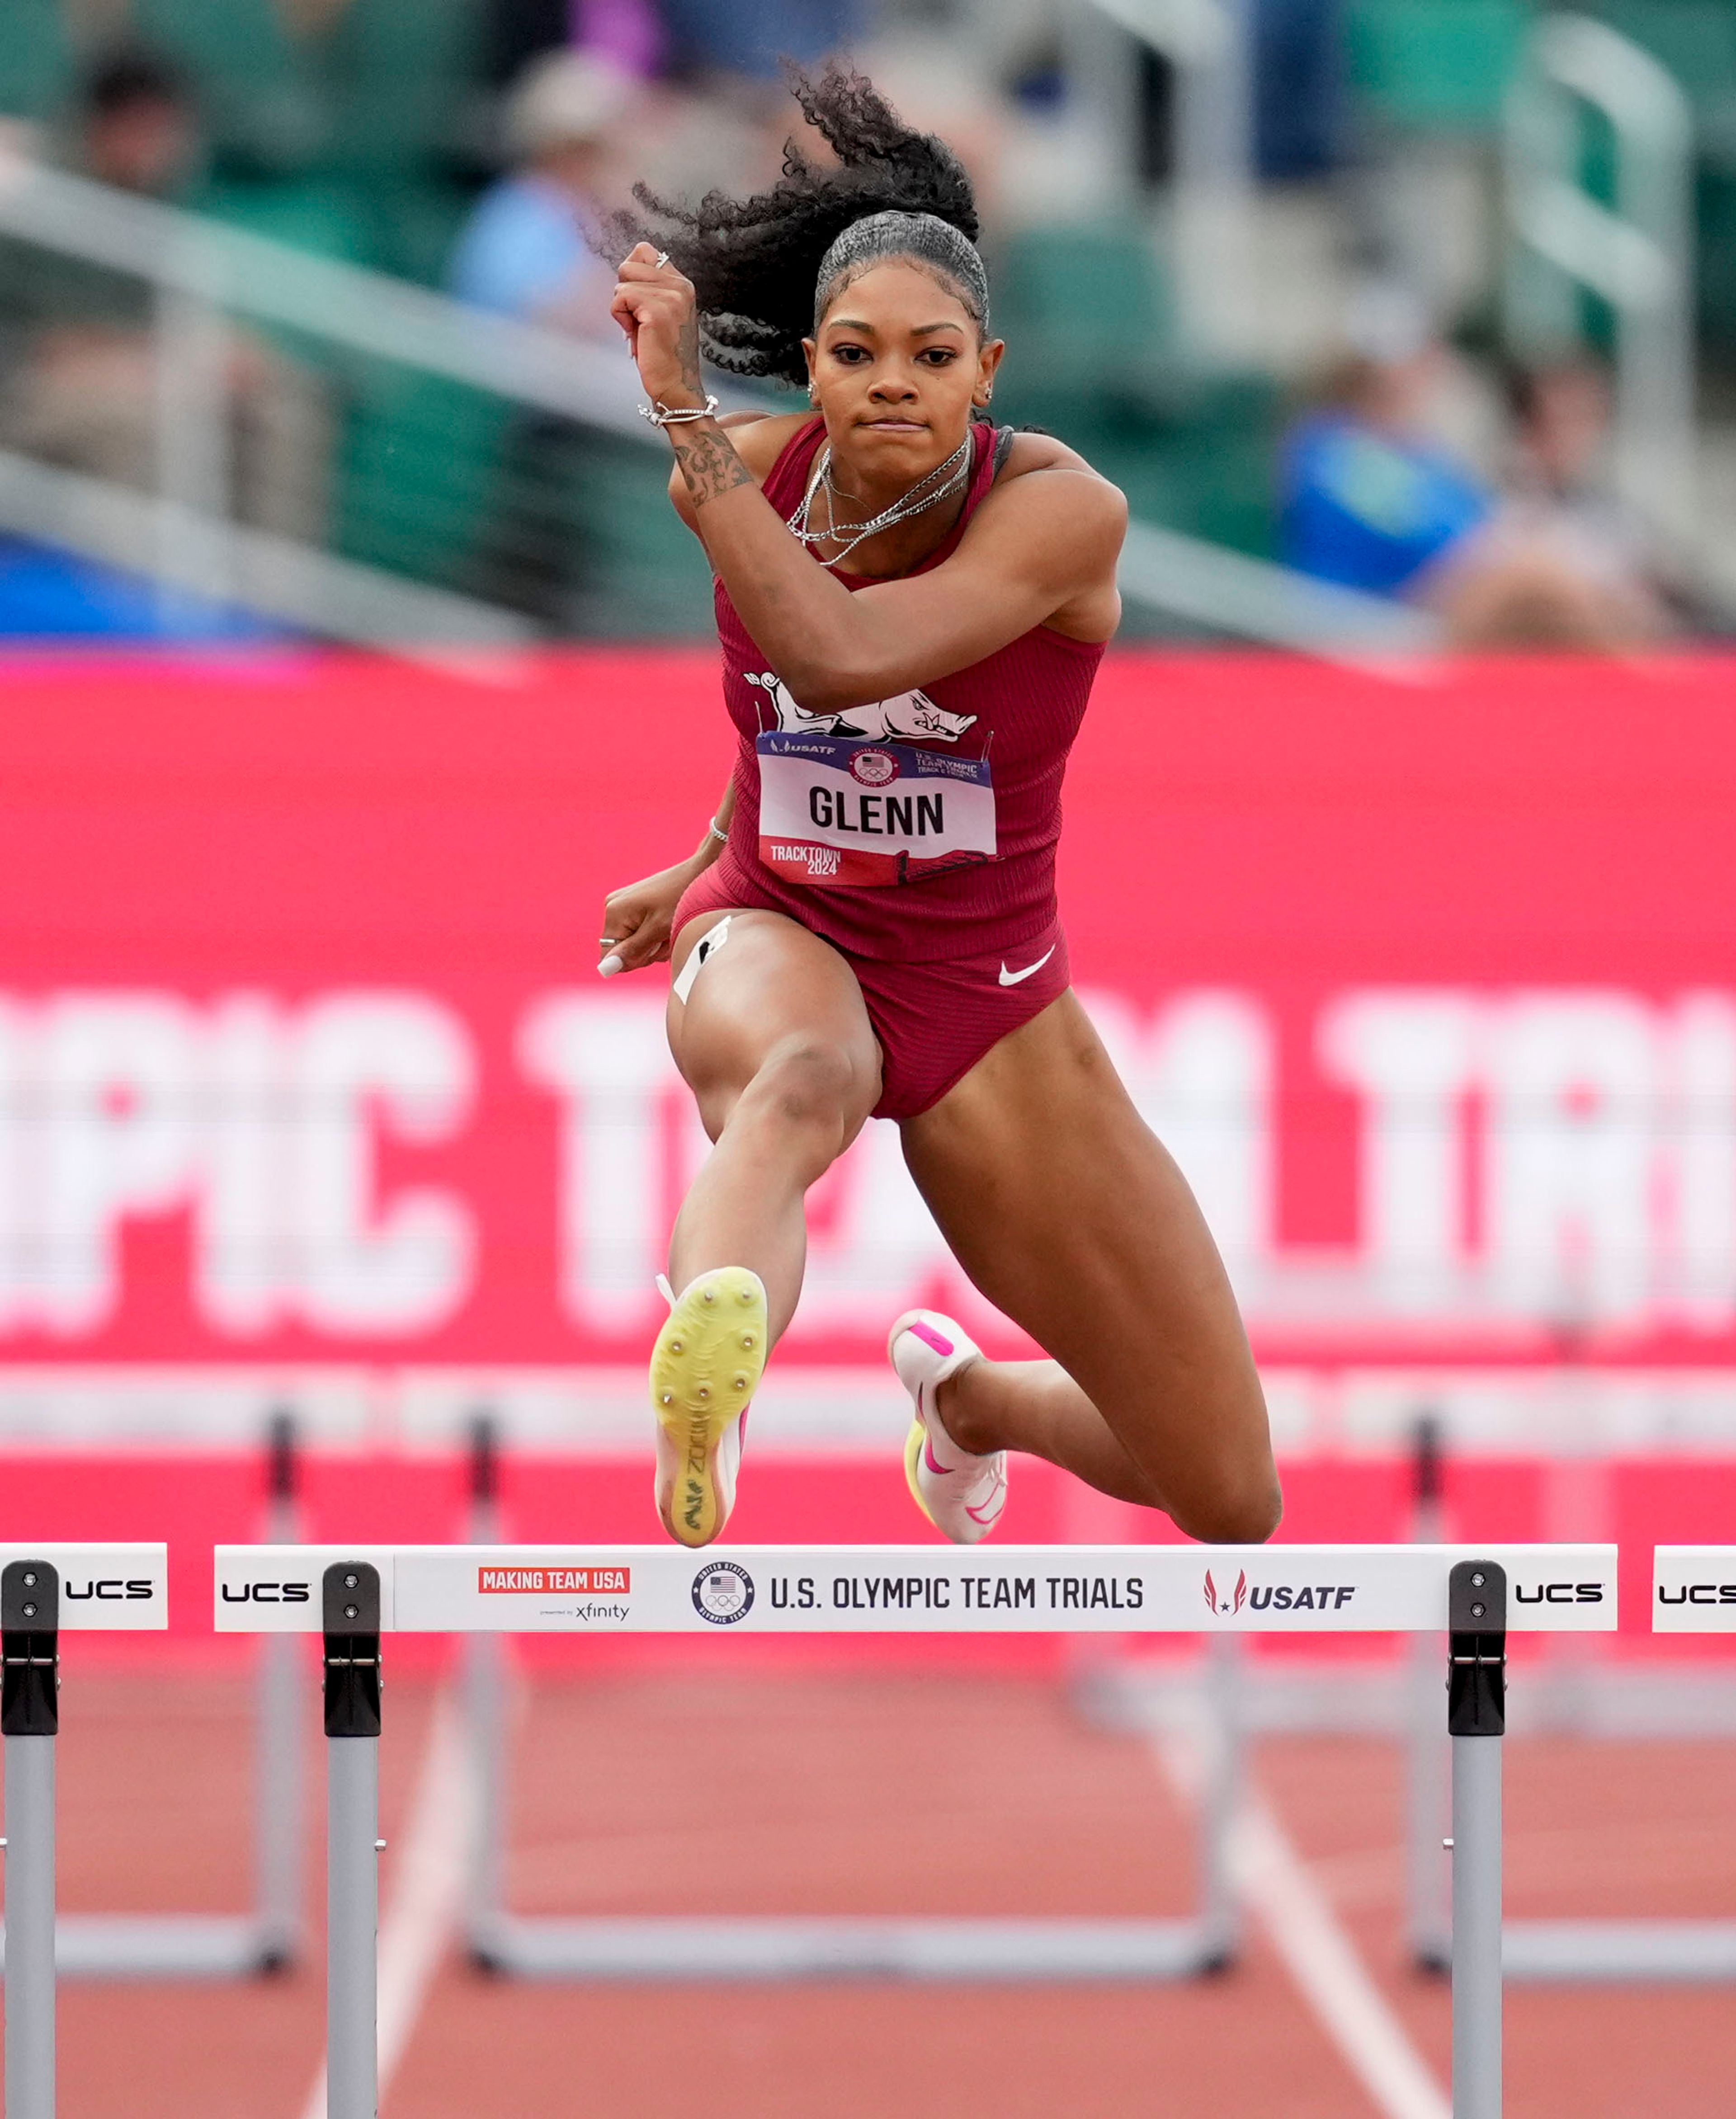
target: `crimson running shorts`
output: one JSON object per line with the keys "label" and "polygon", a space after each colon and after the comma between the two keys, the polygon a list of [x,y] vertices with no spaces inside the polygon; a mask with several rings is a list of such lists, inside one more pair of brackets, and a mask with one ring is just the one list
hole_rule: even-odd
{"label": "crimson running shorts", "polygon": [[[883,1058],[882,1094],[873,1115],[898,1120],[911,1120],[939,1102],[1000,1040],[1037,1016],[1070,986],[1070,978],[1066,937],[1058,920],[1010,952],[917,962],[866,957],[839,949],[856,976]],[[704,872],[683,896],[675,916],[672,939],[694,918],[723,910],[772,910],[787,917],[780,907],[754,907],[738,887],[719,892],[715,868]]]}

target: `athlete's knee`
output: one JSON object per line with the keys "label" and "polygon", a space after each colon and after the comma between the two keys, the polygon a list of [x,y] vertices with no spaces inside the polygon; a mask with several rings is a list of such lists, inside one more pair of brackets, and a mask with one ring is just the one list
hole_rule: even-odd
{"label": "athlete's knee", "polygon": [[1182,1501],[1172,1498],[1170,1514],[1185,1534],[1203,1542],[1223,1544],[1255,1544],[1266,1542],[1277,1531],[1283,1516],[1283,1494],[1276,1470],[1269,1458],[1262,1464],[1251,1466],[1243,1472],[1231,1468]]}
{"label": "athlete's knee", "polygon": [[833,1039],[805,1034],[782,1041],[764,1060],[742,1101],[757,1113],[770,1115],[783,1126],[825,1130],[851,1127],[859,1119],[863,1087],[860,1063],[843,1044]]}

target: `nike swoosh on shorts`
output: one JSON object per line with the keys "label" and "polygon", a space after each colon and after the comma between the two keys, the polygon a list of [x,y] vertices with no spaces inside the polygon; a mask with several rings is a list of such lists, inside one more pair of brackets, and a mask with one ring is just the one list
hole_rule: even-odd
{"label": "nike swoosh on shorts", "polygon": [[1000,969],[999,983],[1003,987],[1014,985],[1032,976],[1051,960],[1055,952],[1057,944],[1033,963],[1016,972],[1010,972],[1003,961]]}

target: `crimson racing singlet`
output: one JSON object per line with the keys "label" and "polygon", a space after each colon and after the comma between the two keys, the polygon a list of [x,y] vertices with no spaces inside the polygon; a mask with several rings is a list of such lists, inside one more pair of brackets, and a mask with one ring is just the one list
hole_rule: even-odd
{"label": "crimson racing singlet", "polygon": [[[977,662],[920,689],[840,713],[809,713],[750,638],[721,580],[715,591],[726,705],[738,737],[730,842],[707,879],[709,897],[782,911],[843,951],[868,958],[921,962],[1012,949],[1056,923],[1055,854],[1061,829],[1062,777],[1104,649],[1039,625]],[[763,484],[767,500],[787,518],[801,502],[825,430],[817,416],[793,436]],[[982,423],[972,427],[972,475],[959,524],[917,572],[928,571],[949,558],[996,475],[996,430]],[[853,591],[871,582],[833,568],[833,577]]]}

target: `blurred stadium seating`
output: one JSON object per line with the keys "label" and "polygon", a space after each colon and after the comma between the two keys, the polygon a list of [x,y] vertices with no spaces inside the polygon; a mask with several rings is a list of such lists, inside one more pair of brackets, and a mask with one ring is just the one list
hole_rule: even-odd
{"label": "blurred stadium seating", "polygon": [[[1118,0],[1075,0],[1013,20],[961,1],[921,12],[923,35],[946,35],[1006,117],[1004,165],[1090,132],[1098,75],[1076,60],[1079,22],[1116,39],[1136,104],[1093,180],[1043,203],[994,165],[977,169],[989,196],[1000,312],[1013,347],[1002,395],[1010,417],[1064,434],[1125,485],[1139,520],[1226,552],[1269,559],[1274,550],[1276,447],[1302,387],[1334,350],[1336,306],[1364,265],[1421,285],[1478,355],[1464,373],[1488,403],[1502,267],[1497,164],[1504,101],[1542,9],[1531,0],[1354,0],[1343,11],[1339,67],[1353,111],[1335,169],[1231,200],[1241,232],[1222,251],[1226,285],[1238,269],[1252,286],[1251,316],[1227,333],[1203,316],[1181,243],[1187,53],[1160,39],[1140,57]],[[332,435],[324,544],[328,556],[509,613],[548,634],[693,634],[708,623],[705,571],[661,504],[659,461],[613,420],[598,424],[415,356],[254,314],[248,328],[321,389]],[[439,285],[468,206],[499,165],[499,26],[485,0],[355,0],[293,16],[272,0],[138,0],[103,17],[192,83],[206,137],[181,206],[233,229],[428,289]],[[1686,90],[1694,114],[1701,346],[1715,414],[1736,359],[1736,12],[1722,0],[1586,0],[1585,10],[1659,60]],[[35,151],[58,153],[91,49],[81,40],[91,14],[56,0],[12,0],[0,67],[0,112],[30,127]],[[1222,631],[1158,582],[1133,580],[1135,631]],[[1713,435],[1708,538],[1736,549],[1736,453]],[[680,82],[699,128],[748,90]],[[918,11],[881,0],[873,49],[896,53]],[[1590,124],[1582,179],[1593,197],[1609,192],[1609,142]],[[1430,233],[1474,253],[1454,284],[1437,288]],[[109,585],[67,607],[148,608],[151,597]],[[1390,202],[1422,184],[1423,239],[1395,221]],[[1443,169],[1458,187],[1460,235],[1438,211]],[[1608,318],[1584,304],[1590,340],[1608,344]],[[90,572],[113,560],[90,546],[68,565]],[[4,527],[29,537],[18,506]]]}

